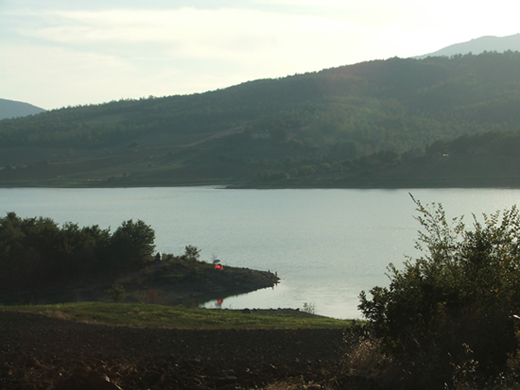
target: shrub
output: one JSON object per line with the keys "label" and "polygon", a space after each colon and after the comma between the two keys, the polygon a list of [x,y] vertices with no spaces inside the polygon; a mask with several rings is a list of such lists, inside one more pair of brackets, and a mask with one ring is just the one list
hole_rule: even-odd
{"label": "shrub", "polygon": [[360,296],[360,309],[369,322],[372,333],[381,340],[384,351],[398,358],[400,372],[407,372],[409,387],[436,388],[453,382],[455,371],[471,361],[473,365],[472,378],[483,382],[498,375],[505,369],[508,355],[516,350],[512,314],[520,313],[520,217],[516,207],[488,216],[484,214],[482,223],[473,214],[473,229],[466,229],[462,217],[447,220],[442,204],[434,204],[427,208],[412,197],[419,213],[417,219],[423,227],[415,246],[426,254],[422,258],[406,260],[402,271],[389,264],[390,284],[388,288],[376,287],[370,290],[371,298],[363,291]]}
{"label": "shrub", "polygon": [[125,299],[126,295],[126,289],[121,285],[116,283],[116,284],[111,285],[111,287],[107,290],[106,291],[109,295],[112,300],[117,303],[121,302]]}
{"label": "shrub", "polygon": [[310,303],[305,302],[303,305],[302,311],[306,313],[312,314],[316,314],[316,306],[314,302],[310,302]]}

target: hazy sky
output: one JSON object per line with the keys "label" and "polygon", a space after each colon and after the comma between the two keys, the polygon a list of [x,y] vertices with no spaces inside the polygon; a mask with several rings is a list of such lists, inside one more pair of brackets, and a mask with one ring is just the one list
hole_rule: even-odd
{"label": "hazy sky", "polygon": [[221,88],[254,79],[280,77],[375,59],[415,56],[435,51],[443,47],[487,35],[504,36],[519,33],[518,18],[520,3],[503,0],[480,3],[472,1],[442,0],[423,2],[415,0],[199,0],[186,1],[165,0],[0,0],[0,98],[23,101],[48,109],[72,105],[99,103],[128,98],[194,93]]}

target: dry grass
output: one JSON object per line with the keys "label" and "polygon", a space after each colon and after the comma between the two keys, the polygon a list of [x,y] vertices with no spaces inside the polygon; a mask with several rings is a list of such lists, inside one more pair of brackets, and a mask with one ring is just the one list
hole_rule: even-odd
{"label": "dry grass", "polygon": [[356,336],[351,335],[349,336],[345,336],[344,345],[349,348],[346,352],[344,358],[344,365],[348,375],[351,375],[367,377],[373,377],[377,371],[390,363],[390,359],[381,352],[381,345],[380,341],[370,338],[356,338]]}
{"label": "dry grass", "polygon": [[48,317],[60,319],[65,320],[70,320],[71,318],[71,316],[66,314],[59,310],[46,310],[40,313]]}

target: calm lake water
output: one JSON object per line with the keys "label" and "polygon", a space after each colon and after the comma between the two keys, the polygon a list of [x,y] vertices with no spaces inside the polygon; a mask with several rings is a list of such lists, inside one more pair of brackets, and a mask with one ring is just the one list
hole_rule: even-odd
{"label": "calm lake water", "polygon": [[[201,259],[209,262],[215,255],[226,265],[244,267],[277,272],[282,282],[274,288],[225,299],[221,307],[234,309],[251,308],[302,308],[304,303],[315,305],[318,314],[339,318],[360,318],[357,308],[359,292],[373,287],[389,285],[385,270],[389,263],[402,264],[406,255],[415,256],[414,242],[419,225],[415,218],[415,206],[409,196],[409,192],[424,203],[439,202],[443,204],[448,216],[466,215],[466,221],[471,221],[471,213],[481,214],[509,208],[520,201],[520,190],[498,189],[439,189],[393,190],[318,189],[274,190],[230,190],[207,187],[181,188],[73,189],[0,189],[0,212],[4,214],[12,210],[22,217],[46,216],[59,223],[72,222],[82,226],[95,224],[116,229],[124,220],[141,219],[155,229],[157,250],[166,253],[183,254],[185,245],[194,245],[201,248]],[[204,307],[217,307],[216,302],[207,302]]]}

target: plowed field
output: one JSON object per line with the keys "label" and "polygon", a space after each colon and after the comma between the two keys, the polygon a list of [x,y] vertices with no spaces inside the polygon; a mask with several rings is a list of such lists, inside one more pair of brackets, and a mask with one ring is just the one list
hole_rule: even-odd
{"label": "plowed field", "polygon": [[298,383],[299,388],[343,388],[338,381],[339,363],[344,352],[343,330],[191,330],[117,327],[73,322],[65,319],[47,317],[39,314],[0,311],[0,389],[114,389],[118,386],[124,390],[141,389],[250,389],[266,388],[275,382]]}

